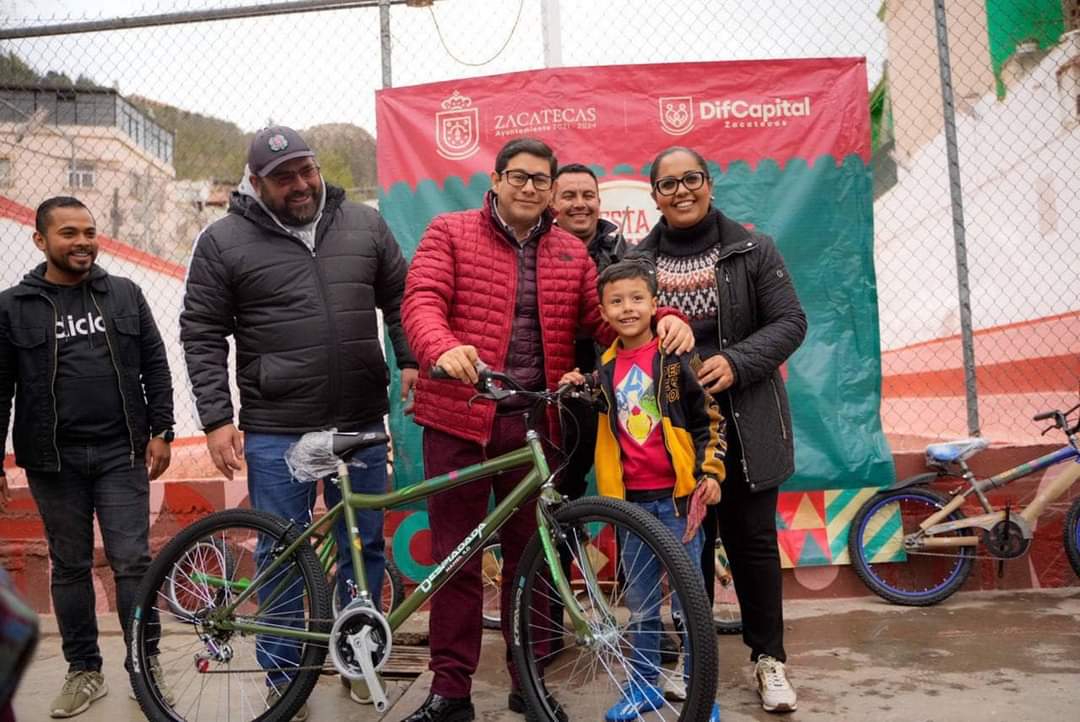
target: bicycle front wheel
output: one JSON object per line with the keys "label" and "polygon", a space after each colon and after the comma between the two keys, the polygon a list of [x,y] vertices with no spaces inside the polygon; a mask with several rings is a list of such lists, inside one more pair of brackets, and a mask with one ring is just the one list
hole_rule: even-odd
{"label": "bicycle front wheel", "polygon": [[[137,590],[132,619],[132,686],[142,710],[151,721],[252,720],[283,722],[291,719],[315,686],[327,651],[326,642],[311,638],[330,632],[329,596],[322,568],[309,544],[302,544],[286,558],[281,553],[300,535],[297,529],[276,516],[257,511],[235,509],[212,514],[181,531],[157,556]],[[250,596],[232,611],[226,610],[242,594],[250,589]],[[259,631],[238,629],[236,625],[259,625]],[[266,573],[272,563],[280,565]]]}
{"label": "bicycle front wheel", "polygon": [[1080,497],[1072,503],[1066,516],[1064,526],[1064,544],[1070,564],[1075,573],[1080,577]]}
{"label": "bicycle front wheel", "polygon": [[[641,719],[703,722],[709,718],[716,691],[717,669],[716,638],[700,569],[688,556],[684,546],[655,518],[623,500],[588,498],[569,503],[555,512],[557,550],[571,557],[570,585],[585,615],[588,629],[577,635],[566,611],[552,619],[551,603],[562,599],[555,590],[538,535],[525,548],[512,591],[513,656],[531,711],[541,720],[600,720],[628,694],[646,699],[640,710]],[[676,649],[671,662],[663,662],[661,637],[668,636],[667,652]]]}
{"label": "bicycle front wheel", "polygon": [[[891,603],[909,606],[926,606],[939,603],[959,589],[971,573],[974,555],[973,547],[905,547],[903,538],[918,531],[921,522],[948,503],[948,498],[928,488],[910,487],[880,493],[869,499],[856,513],[849,532],[849,551],[851,563],[857,574],[872,591]],[[962,519],[964,515],[958,509],[946,518],[951,521]],[[969,535],[973,530],[963,529],[952,535]]]}

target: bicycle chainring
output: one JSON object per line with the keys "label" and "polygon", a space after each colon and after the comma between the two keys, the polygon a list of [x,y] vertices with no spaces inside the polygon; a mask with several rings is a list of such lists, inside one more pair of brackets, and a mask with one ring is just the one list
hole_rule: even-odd
{"label": "bicycle chainring", "polygon": [[353,600],[335,619],[330,635],[329,650],[332,663],[341,675],[350,679],[359,679],[363,677],[363,671],[350,640],[350,636],[360,633],[365,626],[371,627],[372,631],[370,637],[375,646],[372,655],[372,665],[378,670],[389,657],[392,644],[392,635],[388,622],[380,612],[358,600]]}
{"label": "bicycle chainring", "polygon": [[1025,539],[1022,528],[1014,521],[1000,521],[989,530],[983,533],[983,543],[991,555],[1000,559],[1015,559],[1025,554],[1030,546],[1030,539]]}

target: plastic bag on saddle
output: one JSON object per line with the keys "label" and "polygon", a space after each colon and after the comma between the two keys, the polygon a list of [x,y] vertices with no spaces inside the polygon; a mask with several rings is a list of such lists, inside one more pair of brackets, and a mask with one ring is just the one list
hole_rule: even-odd
{"label": "plastic bag on saddle", "polygon": [[288,447],[285,454],[285,462],[293,478],[301,483],[312,483],[337,472],[340,459],[334,452],[334,436],[337,429],[323,431],[311,432],[305,434],[297,441]]}

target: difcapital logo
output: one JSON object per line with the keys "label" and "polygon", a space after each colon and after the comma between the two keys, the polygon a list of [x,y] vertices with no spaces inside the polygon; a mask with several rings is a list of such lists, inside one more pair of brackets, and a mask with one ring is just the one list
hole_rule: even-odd
{"label": "difcapital logo", "polygon": [[777,98],[760,102],[749,101],[744,99],[729,99],[701,102],[698,109],[702,120],[725,120],[725,127],[775,127],[787,125],[787,119],[807,117],[811,114],[811,102],[808,95],[798,99]]}
{"label": "difcapital logo", "polygon": [[473,107],[471,98],[462,95],[455,89],[453,94],[441,103],[442,110],[435,114],[435,131],[436,149],[439,155],[449,160],[463,160],[475,154],[479,148],[479,131],[480,127],[478,108]]}
{"label": "difcapital logo", "polygon": [[659,97],[660,124],[663,130],[670,135],[679,136],[687,133],[694,128],[694,119],[693,98],[688,96]]}
{"label": "difcapital logo", "polygon": [[699,101],[697,105],[695,118],[695,102],[692,96],[675,96],[659,98],[660,126],[667,134],[675,136],[684,135],[693,129],[697,120],[704,122],[722,122],[724,128],[766,128],[787,126],[789,119],[809,117],[812,111],[810,96],[795,99],[777,98],[760,101],[741,98]]}

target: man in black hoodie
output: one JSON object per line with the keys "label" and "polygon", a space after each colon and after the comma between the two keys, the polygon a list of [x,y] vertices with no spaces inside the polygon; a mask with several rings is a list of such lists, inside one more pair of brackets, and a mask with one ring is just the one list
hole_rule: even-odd
{"label": "man in black hoodie", "polygon": [[[7,436],[12,397],[15,401],[13,437],[16,464],[25,468],[31,492],[44,522],[52,569],[50,589],[69,669],[62,690],[50,706],[51,717],[76,716],[107,693],[98,643],[92,571],[94,546],[93,520],[96,513],[116,587],[116,603],[128,651],[130,647],[128,620],[137,585],[149,566],[149,480],[161,475],[169,465],[173,422],[172,384],[165,348],[140,287],[128,279],[112,276],[95,264],[98,248],[94,218],[82,202],[72,197],[55,197],[38,206],[33,240],[46,259],[17,285],[0,294],[0,431]],[[155,657],[150,669],[160,676]],[[0,487],[7,488],[0,470]]]}

